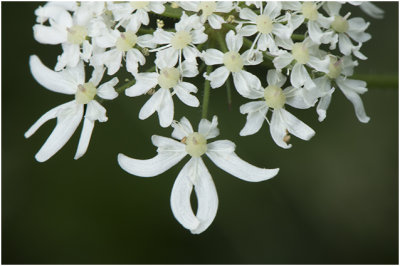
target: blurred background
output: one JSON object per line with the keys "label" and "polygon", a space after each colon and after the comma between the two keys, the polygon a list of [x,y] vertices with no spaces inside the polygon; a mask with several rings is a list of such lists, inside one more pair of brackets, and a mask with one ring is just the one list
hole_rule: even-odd
{"label": "blurred background", "polygon": [[[89,148],[85,156],[77,161],[73,160],[80,134],[81,126],[62,150],[45,163],[39,163],[33,158],[55,126],[55,120],[48,122],[28,140],[24,138],[24,132],[43,114],[53,107],[70,100],[70,96],[54,93],[43,88],[31,76],[28,64],[29,55],[36,54],[50,67],[54,66],[61,47],[40,44],[34,41],[32,31],[35,20],[34,11],[40,3],[2,2],[2,263],[7,264],[148,264],[201,264],[205,263],[286,264],[398,264],[398,84],[383,88],[373,84],[362,98],[371,121],[367,124],[360,123],[355,116],[353,106],[339,90],[335,92],[326,120],[322,123],[318,122],[315,110],[293,110],[293,114],[312,127],[318,133],[308,142],[292,137],[293,148],[289,150],[280,149],[272,140],[266,125],[255,135],[244,137],[237,136],[245,121],[245,117],[239,113],[239,106],[246,102],[234,90],[232,109],[228,110],[225,87],[211,91],[209,115],[219,114],[220,139],[230,139],[237,144],[237,154],[254,165],[267,168],[281,167],[279,175],[268,181],[260,183],[248,183],[229,175],[218,168],[206,157],[205,162],[215,182],[220,202],[217,216],[210,228],[201,235],[193,235],[182,227],[174,218],[170,208],[170,193],[176,177],[188,158],[162,175],[146,179],[130,175],[119,168],[116,158],[120,152],[135,158],[146,159],[156,155],[156,148],[151,144],[150,135],[170,136],[172,129],[161,129],[156,114],[144,121],[138,120],[138,113],[148,96],[130,98],[122,95],[113,101],[103,103],[110,121],[96,124]],[[361,50],[369,59],[361,62],[355,73],[365,75],[398,76],[398,3],[385,2],[377,4],[386,11],[385,18],[381,20],[372,19],[356,8],[350,8],[353,16],[361,16],[372,23],[367,31],[374,37]],[[177,120],[184,114],[196,127],[202,112],[175,101]],[[202,99],[201,88],[197,96]]]}

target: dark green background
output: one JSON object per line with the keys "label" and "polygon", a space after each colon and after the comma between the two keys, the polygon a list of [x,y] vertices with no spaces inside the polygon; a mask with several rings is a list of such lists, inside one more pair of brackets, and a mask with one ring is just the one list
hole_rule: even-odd
{"label": "dark green background", "polygon": [[[70,96],[54,93],[42,88],[31,76],[28,64],[29,55],[36,54],[49,66],[54,66],[60,47],[38,44],[33,40],[32,27],[35,23],[34,10],[39,3],[2,3],[2,264],[58,263],[248,263],[276,264],[281,263],[347,263],[386,263],[397,264],[398,258],[398,88],[371,88],[362,98],[371,121],[365,125],[356,119],[352,105],[339,90],[335,92],[326,122],[318,123],[315,109],[291,111],[317,131],[316,137],[307,142],[292,138],[293,149],[283,150],[273,143],[266,125],[255,135],[244,137],[237,136],[246,119],[238,113],[240,104],[247,102],[234,92],[232,111],[228,111],[224,87],[212,91],[209,114],[218,114],[221,133],[219,139],[231,139],[237,144],[237,153],[243,158],[260,167],[281,167],[279,175],[268,181],[260,183],[248,183],[231,176],[214,166],[210,159],[204,159],[216,185],[220,202],[218,213],[211,227],[201,235],[192,235],[175,220],[170,209],[170,194],[174,180],[188,158],[161,176],[146,179],[129,175],[118,167],[116,157],[119,151],[136,158],[149,158],[157,154],[149,139],[152,134],[170,136],[171,130],[159,128],[157,115],[144,121],[138,120],[138,112],[148,97],[129,98],[123,95],[113,101],[104,103],[109,119],[108,123],[97,123],[86,155],[77,161],[73,160],[79,138],[81,127],[61,151],[44,164],[35,161],[34,156],[54,127],[55,121],[49,122],[27,141],[22,135],[40,116],[53,107],[70,100]],[[373,20],[356,9],[353,15],[361,15],[372,23],[368,30],[374,37],[361,49],[370,59],[360,63],[357,74],[398,74],[398,3],[379,3],[386,11],[385,20]],[[197,126],[201,111],[183,105],[175,100],[177,119],[184,114]]]}

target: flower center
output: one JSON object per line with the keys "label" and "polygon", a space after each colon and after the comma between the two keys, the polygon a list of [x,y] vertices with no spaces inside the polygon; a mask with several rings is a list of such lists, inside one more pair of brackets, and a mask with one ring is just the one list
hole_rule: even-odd
{"label": "flower center", "polygon": [[95,85],[91,82],[80,85],[78,85],[78,88],[75,95],[75,100],[80,104],[86,104],[93,100],[97,92]]}
{"label": "flower center", "polygon": [[168,89],[172,88],[178,83],[180,78],[180,74],[178,69],[173,67],[171,68],[165,68],[160,71],[160,74],[158,78],[158,84],[159,84],[161,88]]}
{"label": "flower center", "polygon": [[328,77],[332,79],[336,79],[341,73],[342,70],[341,61],[331,57],[330,59],[330,63],[328,68],[329,72],[327,74]]}
{"label": "flower center", "polygon": [[241,70],[242,70],[244,63],[243,65],[243,60],[238,52],[230,51],[226,53],[225,53],[223,58],[223,62],[225,66],[229,71],[233,72],[237,72]]}
{"label": "flower center", "polygon": [[272,32],[273,26],[272,21],[269,16],[265,15],[258,15],[256,19],[256,25],[257,29],[260,33],[267,34]]}
{"label": "flower center", "polygon": [[304,2],[301,9],[303,16],[307,19],[311,21],[317,20],[318,16],[317,6],[312,2]]}
{"label": "flower center", "polygon": [[199,157],[206,153],[207,149],[207,142],[204,136],[196,132],[195,132],[187,136],[185,143],[186,143],[186,152],[193,157]]}
{"label": "flower center", "polygon": [[137,9],[141,9],[147,7],[149,5],[149,1],[131,1],[130,4],[133,8]]}
{"label": "flower center", "polygon": [[184,31],[179,31],[175,33],[174,37],[172,38],[171,43],[172,47],[177,50],[185,48],[188,44],[192,42],[192,38],[189,32],[182,30]]}
{"label": "flower center", "polygon": [[212,1],[202,1],[204,2],[200,2],[199,6],[198,4],[198,10],[199,8],[202,12],[203,17],[207,17],[214,13],[216,9],[216,3]]}
{"label": "flower center", "polygon": [[67,28],[67,41],[73,44],[82,44],[84,40],[85,40],[87,35],[87,31],[85,27],[77,25]]}
{"label": "flower center", "polygon": [[132,31],[128,31],[124,33],[121,33],[121,36],[117,39],[116,44],[116,48],[120,51],[125,52],[133,48],[136,44],[137,40],[137,36]]}
{"label": "flower center", "polygon": [[331,26],[336,32],[341,33],[348,31],[349,25],[346,19],[341,16],[336,15],[333,22],[332,22]]}
{"label": "flower center", "polygon": [[281,88],[275,85],[271,85],[267,87],[266,87],[264,91],[264,96],[266,103],[270,108],[279,109],[283,107],[286,101],[286,97],[283,92]]}
{"label": "flower center", "polygon": [[292,50],[292,54],[294,58],[298,63],[303,64],[307,63],[309,59],[309,52],[307,48],[307,47],[304,46],[303,43],[295,43],[293,46]]}

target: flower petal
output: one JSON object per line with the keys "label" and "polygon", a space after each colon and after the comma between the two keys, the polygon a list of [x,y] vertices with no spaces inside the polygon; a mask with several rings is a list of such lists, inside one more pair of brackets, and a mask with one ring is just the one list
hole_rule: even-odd
{"label": "flower petal", "polygon": [[310,139],[315,135],[315,131],[312,129],[307,125],[300,120],[284,109],[281,109],[280,111],[283,120],[289,132],[290,133],[301,139],[305,140],[309,140]]}
{"label": "flower petal", "polygon": [[243,44],[243,37],[239,35],[235,35],[234,31],[232,30],[230,30],[226,35],[226,44],[229,51],[239,52],[239,51]]}
{"label": "flower petal", "polygon": [[163,173],[169,169],[183,159],[186,155],[186,151],[181,151],[179,145],[180,143],[176,141],[176,150],[163,150],[159,152],[156,156],[150,159],[145,160],[141,160],[135,159],[128,157],[123,154],[118,154],[118,162],[122,169],[131,174],[142,177],[152,177]]}
{"label": "flower petal", "polygon": [[[223,149],[223,147],[226,147],[226,142],[214,141],[212,150],[209,148],[206,154],[218,167],[236,177],[249,182],[258,182],[263,181],[269,179],[273,177],[278,173],[279,169],[264,169],[256,167],[250,164],[243,160],[239,157],[234,152],[229,149]],[[230,144],[234,146],[234,143]]]}
{"label": "flower petal", "polygon": [[85,117],[81,134],[79,141],[78,147],[74,158],[76,160],[80,158],[86,153],[91,137],[91,136],[94,126],[95,121],[92,120]]}
{"label": "flower petal", "polygon": [[83,112],[83,105],[78,104],[74,101],[69,108],[65,109],[58,113],[57,118],[57,125],[41,148],[35,156],[36,160],[40,162],[44,162],[50,158],[63,147],[70,138],[75,131],[79,124],[82,118]]}
{"label": "flower petal", "polygon": [[130,97],[140,96],[138,95],[146,94],[150,89],[155,87],[158,83],[158,78],[159,74],[154,72],[149,72],[151,73],[139,73],[135,75],[136,81],[136,83],[132,86],[125,90],[125,94]]}
{"label": "flower petal", "polygon": [[206,51],[202,53],[203,58],[205,62],[205,64],[209,65],[222,64],[223,64],[223,60],[224,54],[220,51],[216,49],[207,49]]}
{"label": "flower petal", "polygon": [[78,85],[71,80],[67,80],[63,74],[63,72],[56,72],[51,70],[44,65],[36,55],[32,55],[29,62],[31,71],[33,76],[38,83],[47,89],[56,92],[66,94],[75,94]]}
{"label": "flower petal", "polygon": [[246,71],[242,70],[242,71],[232,73],[233,77],[234,84],[237,91],[244,97],[251,99],[256,99],[260,98],[261,88],[261,83],[257,76]]}
{"label": "flower petal", "polygon": [[199,122],[198,132],[203,135],[206,139],[210,139],[218,136],[220,132],[219,133],[218,124],[218,120],[217,116],[214,115],[211,123],[208,119],[201,119],[200,124]]}
{"label": "flower petal", "polygon": [[265,103],[264,101],[259,101],[255,102],[250,102],[241,106],[239,111],[243,114],[247,113],[246,123],[242,130],[240,132],[240,136],[245,136],[254,134],[258,132],[262,126],[263,123],[265,119],[266,113],[268,112],[268,108]]}
{"label": "flower petal", "polygon": [[180,121],[172,123],[172,126],[174,129],[172,133],[172,137],[178,139],[178,140],[182,140],[185,137],[193,133],[194,132],[192,126],[189,121],[186,117],[182,117]]}
{"label": "flower petal", "polygon": [[230,72],[225,66],[221,66],[209,74],[208,78],[206,79],[210,80],[210,84],[212,88],[216,88],[220,87],[224,84],[228,77],[230,73]]}
{"label": "flower petal", "polygon": [[174,91],[180,100],[188,106],[197,107],[201,104],[200,103],[196,96],[195,96],[189,93],[193,92],[197,93],[197,89],[193,84],[186,82],[180,82],[174,87]]}

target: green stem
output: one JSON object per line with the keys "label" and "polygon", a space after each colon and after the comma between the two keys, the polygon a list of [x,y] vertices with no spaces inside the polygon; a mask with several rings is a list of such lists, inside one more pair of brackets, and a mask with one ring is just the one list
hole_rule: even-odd
{"label": "green stem", "polygon": [[[205,80],[204,87],[203,101],[202,110],[202,118],[208,119],[207,118],[208,109],[210,94],[210,82],[209,80]],[[208,65],[210,66],[207,66],[207,75],[209,75],[210,74],[212,70],[212,66]]]}
{"label": "green stem", "polygon": [[398,75],[394,74],[356,74],[351,77],[348,78],[353,79],[362,80],[366,82],[367,82],[367,87],[369,88],[384,89],[384,88],[389,89],[397,89],[398,87]]}
{"label": "green stem", "polygon": [[231,111],[232,103],[232,96],[231,92],[232,90],[232,86],[231,81],[229,76],[228,79],[226,81],[227,94],[228,110]]}

